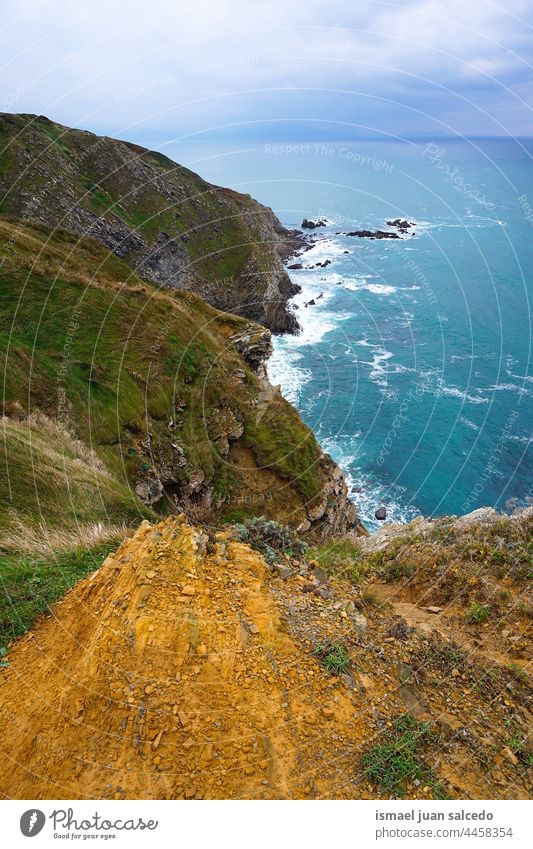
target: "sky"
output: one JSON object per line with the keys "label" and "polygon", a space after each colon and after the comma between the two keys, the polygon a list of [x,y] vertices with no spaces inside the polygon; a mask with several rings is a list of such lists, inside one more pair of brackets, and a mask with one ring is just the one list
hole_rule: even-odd
{"label": "sky", "polygon": [[373,0],[127,0],[0,0],[0,111],[44,114],[61,123],[144,143],[182,139],[235,138],[279,140],[374,137],[397,138],[424,136],[533,135],[533,0],[431,0],[382,2]]}

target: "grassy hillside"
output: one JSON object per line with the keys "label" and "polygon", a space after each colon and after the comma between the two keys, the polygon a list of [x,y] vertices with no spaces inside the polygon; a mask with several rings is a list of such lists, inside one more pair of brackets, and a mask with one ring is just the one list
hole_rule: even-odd
{"label": "grassy hillside", "polygon": [[[355,519],[336,469],[292,407],[260,376],[261,364],[246,361],[246,348],[269,351],[269,333],[245,320],[215,310],[190,292],[157,291],[131,273],[126,265],[92,240],[77,240],[66,232],[55,233],[3,219],[0,223],[0,247],[4,260],[0,273],[4,302],[0,320],[0,345],[5,413],[37,410],[66,425],[78,439],[93,450],[122,487],[152,487],[155,510],[195,510],[201,519],[242,514],[283,516],[294,525],[304,521],[310,511],[322,523],[332,520],[343,529]],[[241,355],[234,344],[236,336],[241,340]]]}
{"label": "grassy hillside", "polygon": [[276,332],[296,327],[295,318],[285,306],[294,289],[279,258],[288,235],[272,212],[249,197],[208,183],[195,174],[162,155],[132,144],[63,127],[42,116],[0,114],[0,212],[98,240],[146,279],[156,284],[193,290],[216,306],[260,321]]}

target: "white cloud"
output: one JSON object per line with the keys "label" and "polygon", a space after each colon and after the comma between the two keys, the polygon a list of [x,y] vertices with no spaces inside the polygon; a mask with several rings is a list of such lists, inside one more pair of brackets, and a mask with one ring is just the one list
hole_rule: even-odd
{"label": "white cloud", "polygon": [[[491,101],[501,116],[503,98],[508,132],[533,131],[533,119],[528,108],[516,96],[521,85],[531,78],[531,45],[530,6],[526,0],[509,0],[504,9],[484,0],[423,0],[417,3],[335,0],[309,0],[303,3],[289,0],[207,0],[167,0],[106,2],[6,0],[0,36],[0,107],[10,111],[40,112],[69,124],[95,127],[120,136],[129,127],[142,127],[162,133],[190,132],[234,122],[274,118],[315,117],[345,120],[347,114],[356,115],[359,123],[395,131],[434,129],[443,109],[454,118],[454,127],[461,132],[490,132]],[[327,96],[324,90],[353,92],[349,107],[345,95]],[[390,108],[377,98],[391,99]],[[495,123],[491,132],[502,132]]]}

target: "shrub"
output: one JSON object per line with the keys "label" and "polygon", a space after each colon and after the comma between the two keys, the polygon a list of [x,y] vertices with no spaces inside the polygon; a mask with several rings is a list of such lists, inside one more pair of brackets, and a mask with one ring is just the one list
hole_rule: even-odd
{"label": "shrub", "polygon": [[466,621],[470,624],[477,624],[485,622],[489,618],[490,612],[490,607],[481,603],[476,600],[472,600],[470,607],[466,615]]}
{"label": "shrub", "polygon": [[269,564],[274,563],[279,556],[298,557],[302,558],[306,555],[308,548],[306,544],[297,538],[295,531],[288,527],[284,526],[273,520],[267,520],[263,517],[256,517],[247,520],[243,523],[235,525],[234,532],[237,539],[248,544],[254,549],[260,552]]}

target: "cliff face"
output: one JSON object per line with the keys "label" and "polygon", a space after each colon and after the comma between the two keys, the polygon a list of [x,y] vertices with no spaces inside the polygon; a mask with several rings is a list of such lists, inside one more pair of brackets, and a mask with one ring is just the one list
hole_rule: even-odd
{"label": "cliff face", "polygon": [[196,292],[216,308],[257,320],[275,332],[295,331],[299,325],[286,304],[298,289],[291,282],[281,261],[295,238],[284,229],[271,210],[245,195],[209,184],[194,173],[162,155],[133,144],[58,125],[41,116],[0,114],[0,212],[98,240],[118,257],[123,258],[138,275],[157,285]]}
{"label": "cliff face", "polygon": [[[0,350],[5,378],[5,413],[18,419],[37,410],[66,426],[82,443],[92,448],[121,487],[130,487],[146,507],[162,512],[181,510],[196,520],[225,522],[263,514],[319,537],[361,528],[339,469],[321,449],[298,413],[266,379],[265,361],[271,351],[270,331],[250,320],[217,311],[192,292],[154,289],[96,242],[0,219],[0,243],[4,260],[1,271],[5,308],[0,315]],[[20,453],[17,441],[7,446],[7,461],[17,468]],[[28,482],[27,504],[35,503],[35,487]],[[7,513],[11,496],[7,490],[2,493]]]}

